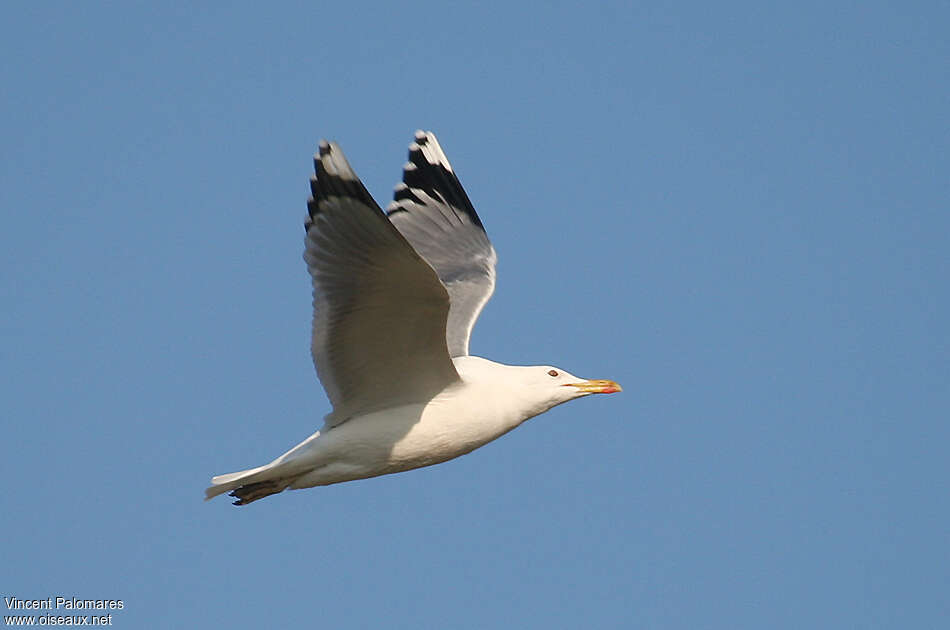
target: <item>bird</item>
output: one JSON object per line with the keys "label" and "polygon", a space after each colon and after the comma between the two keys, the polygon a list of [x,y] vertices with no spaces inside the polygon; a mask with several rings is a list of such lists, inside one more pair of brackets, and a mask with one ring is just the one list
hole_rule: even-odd
{"label": "bird", "polygon": [[369,478],[438,464],[471,452],[555,406],[588,395],[621,392],[621,386],[613,380],[579,378],[556,366],[509,366],[469,354],[469,337],[478,316],[494,291],[497,256],[483,224],[433,132],[416,131],[402,175],[385,213],[377,205],[335,142],[319,141],[307,205],[304,258],[312,280],[313,306],[311,352],[316,371],[332,407],[317,432],[264,466],[212,477],[205,500],[227,492],[238,506],[290,489],[301,489]]}

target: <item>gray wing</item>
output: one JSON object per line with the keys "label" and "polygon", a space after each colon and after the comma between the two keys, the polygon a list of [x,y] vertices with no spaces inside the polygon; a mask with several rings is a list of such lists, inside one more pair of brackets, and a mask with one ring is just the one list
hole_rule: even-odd
{"label": "gray wing", "polygon": [[430,132],[417,131],[414,142],[409,146],[409,161],[404,168],[403,182],[396,187],[394,199],[386,210],[390,220],[415,249],[435,270],[448,292],[450,303],[447,325],[447,341],[449,353],[452,357],[468,355],[471,331],[478,316],[494,290],[496,255],[479,218],[434,135]]}
{"label": "gray wing", "polygon": [[325,421],[333,427],[354,416],[401,404],[426,401],[459,378],[446,348],[446,329],[450,298],[432,267],[427,264],[387,219],[367,191],[336,144],[323,141],[314,159],[316,174],[311,180],[312,197],[308,202],[304,258],[312,278],[314,311],[311,349],[316,370],[334,408]]}

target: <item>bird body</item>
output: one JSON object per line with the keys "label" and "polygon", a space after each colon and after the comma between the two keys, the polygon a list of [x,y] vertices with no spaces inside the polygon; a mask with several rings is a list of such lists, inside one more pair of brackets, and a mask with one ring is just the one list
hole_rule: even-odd
{"label": "bird body", "polygon": [[614,381],[584,380],[551,366],[508,366],[468,354],[470,331],[494,288],[496,256],[479,219],[433,134],[418,131],[387,218],[378,208],[335,144],[323,142],[315,159],[316,175],[311,182],[305,258],[313,280],[314,308],[312,351],[317,372],[333,405],[320,430],[266,466],[213,477],[206,499],[229,491],[240,506],[289,488],[298,489],[378,476],[441,463],[477,449],[554,406],[585,395],[621,391]]}

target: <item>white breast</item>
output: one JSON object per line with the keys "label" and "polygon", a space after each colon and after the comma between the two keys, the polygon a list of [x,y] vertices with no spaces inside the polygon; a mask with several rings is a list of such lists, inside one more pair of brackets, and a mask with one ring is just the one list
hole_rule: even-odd
{"label": "white breast", "polygon": [[314,469],[292,484],[297,488],[321,485],[403,471],[443,462],[467,453],[497,438],[518,426],[527,417],[522,411],[512,406],[508,398],[500,396],[496,385],[477,380],[460,382],[448,388],[427,403],[402,406],[353,418],[327,431],[311,441],[305,453],[300,453]]}

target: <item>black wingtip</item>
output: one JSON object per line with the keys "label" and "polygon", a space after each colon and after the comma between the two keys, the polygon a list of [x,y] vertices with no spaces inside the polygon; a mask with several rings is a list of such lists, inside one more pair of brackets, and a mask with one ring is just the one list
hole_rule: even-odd
{"label": "black wingtip", "polygon": [[309,219],[305,221],[304,228],[308,230],[314,218],[320,211],[322,205],[334,197],[355,199],[371,207],[377,207],[375,202],[348,162],[340,147],[336,143],[322,139],[318,144],[318,151],[314,156],[314,165],[315,175],[310,178],[311,195],[307,203]]}
{"label": "black wingtip", "polygon": [[440,199],[467,215],[470,221],[484,231],[484,227],[471,202],[440,145],[434,133],[421,130],[416,130],[413,142],[409,146],[408,161],[403,170],[403,184],[395,188],[394,201],[390,206],[387,214],[404,211],[399,202],[406,200],[421,203],[417,195],[413,193],[414,189],[423,192],[434,199]]}

